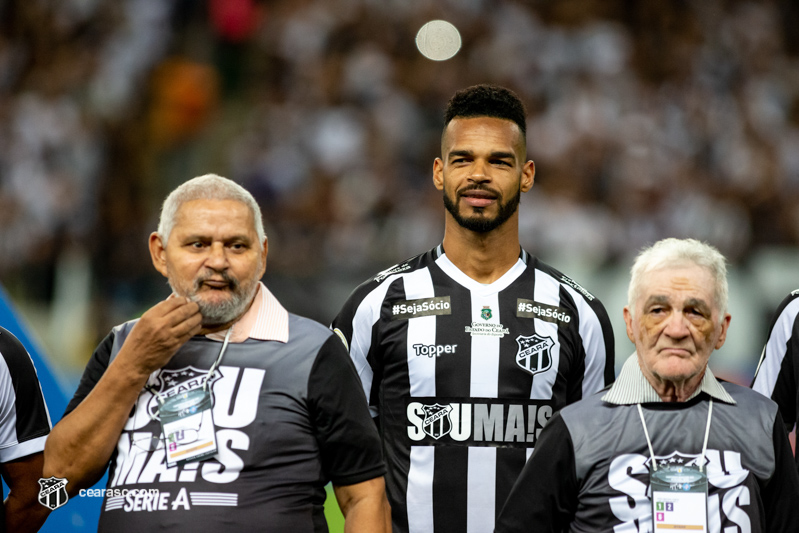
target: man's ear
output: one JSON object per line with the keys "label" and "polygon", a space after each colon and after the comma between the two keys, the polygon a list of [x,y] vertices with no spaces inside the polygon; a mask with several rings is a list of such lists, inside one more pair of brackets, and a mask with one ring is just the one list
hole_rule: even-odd
{"label": "man's ear", "polygon": [[726,336],[729,326],[731,320],[731,316],[728,312],[724,317],[721,322],[721,332],[718,338],[714,349],[718,350],[723,346],[726,340]]}
{"label": "man's ear", "polygon": [[522,171],[521,181],[520,188],[522,192],[527,192],[533,187],[535,175],[535,165],[532,160],[528,160],[525,164]]}
{"label": "man's ear", "polygon": [[444,163],[441,158],[437,158],[434,160],[433,171],[433,180],[435,187],[439,190],[443,190],[444,187],[443,182],[443,171]]}
{"label": "man's ear", "polygon": [[265,272],[266,268],[268,252],[268,239],[269,238],[265,237],[263,243],[261,254],[261,270],[258,279],[262,278]]}
{"label": "man's ear", "polygon": [[165,252],[165,246],[160,235],[156,232],[152,232],[149,238],[149,248],[153,264],[156,270],[165,277],[167,277],[167,272]]}
{"label": "man's ear", "polygon": [[623,315],[626,326],[626,330],[629,340],[635,344],[635,342],[632,323],[633,319],[632,314],[626,305],[623,309]]}

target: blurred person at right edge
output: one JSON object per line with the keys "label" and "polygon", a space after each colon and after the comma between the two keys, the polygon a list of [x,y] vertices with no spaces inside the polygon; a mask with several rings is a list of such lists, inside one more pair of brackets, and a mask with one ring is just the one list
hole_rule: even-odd
{"label": "blurred person at right edge", "polygon": [[526,153],[526,111],[516,94],[500,86],[478,85],[457,92],[446,107],[440,157],[433,162],[433,183],[443,194],[445,225],[443,244],[380,273],[356,288],[331,325],[349,349],[382,437],[393,526],[395,533],[489,533],[513,484],[536,445],[540,431],[554,413],[566,405],[605,387],[614,377],[613,333],[605,310],[598,299],[573,280],[520,248],[518,210],[521,195],[533,187],[535,168]]}
{"label": "blurred person at right edge", "polygon": [[[769,329],[769,334],[758,365],[752,385],[752,389],[770,398],[777,403],[787,432],[791,432],[799,419],[799,388],[797,384],[799,380],[799,290],[794,290],[783,299],[776,311]],[[799,459],[796,466],[799,468]]]}
{"label": "blurred person at right edge", "polygon": [[550,420],[497,520],[496,533],[601,533],[689,531],[700,533],[799,533],[799,476],[793,466],[790,445],[776,403],[746,387],[716,379],[708,365],[711,354],[724,345],[732,316],[727,312],[728,292],[725,257],[713,247],[694,239],[663,239],[640,253],[632,266],[627,305],[623,310],[628,336],[635,346],[635,353],[628,358],[613,386],[563,409]]}

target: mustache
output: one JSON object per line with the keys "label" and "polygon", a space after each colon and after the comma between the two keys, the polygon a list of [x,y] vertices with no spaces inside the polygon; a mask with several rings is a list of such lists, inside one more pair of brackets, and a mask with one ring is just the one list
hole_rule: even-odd
{"label": "mustache", "polygon": [[484,191],[494,195],[500,198],[502,197],[501,193],[498,191],[480,184],[471,184],[457,191],[458,196],[461,196],[466,193],[472,191]]}
{"label": "mustache", "polygon": [[216,277],[221,277],[223,281],[229,284],[232,291],[238,290],[240,284],[238,280],[229,275],[226,271],[217,272],[211,271],[203,274],[194,280],[194,290],[198,292],[202,284]]}

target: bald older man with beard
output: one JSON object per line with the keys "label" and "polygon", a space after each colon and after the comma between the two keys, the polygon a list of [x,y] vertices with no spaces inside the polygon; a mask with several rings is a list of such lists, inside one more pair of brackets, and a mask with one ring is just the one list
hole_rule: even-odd
{"label": "bald older man with beard", "polygon": [[353,365],[338,338],[321,324],[288,313],[262,283],[268,249],[259,207],[248,191],[231,181],[211,174],[188,181],[171,193],[164,203],[158,229],[148,239],[154,268],[167,278],[174,293],[135,320],[115,327],[96,350],[62,421],[55,426],[46,444],[44,474],[65,482],[70,496],[94,484],[111,465],[99,527],[99,531],[134,532],[167,529],[179,531],[214,531],[327,532],[324,510],[325,484],[331,479],[349,531],[380,532],[390,530],[379,439]]}

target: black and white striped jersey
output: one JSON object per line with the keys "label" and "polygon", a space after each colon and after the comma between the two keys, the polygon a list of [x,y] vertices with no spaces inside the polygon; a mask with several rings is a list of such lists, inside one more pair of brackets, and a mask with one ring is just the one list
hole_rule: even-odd
{"label": "black and white striped jersey", "polygon": [[794,290],[780,303],[770,326],[768,339],[764,347],[752,386],[754,390],[772,399],[778,404],[781,416],[789,433],[799,419],[799,389],[796,385],[799,381],[799,290]]}
{"label": "black and white striped jersey", "polygon": [[574,281],[522,250],[517,264],[492,284],[480,284],[461,272],[439,247],[385,271],[356,288],[332,325],[348,347],[370,402],[370,411],[378,418],[388,470],[387,485],[395,532],[427,533],[458,532],[491,532],[497,515],[544,425],[556,410],[606,386],[614,379],[613,333],[603,304]]}
{"label": "black and white striped jersey", "polygon": [[51,429],[51,423],[41,388],[32,359],[20,341],[7,330],[0,326],[0,464],[43,451],[46,439]]}

